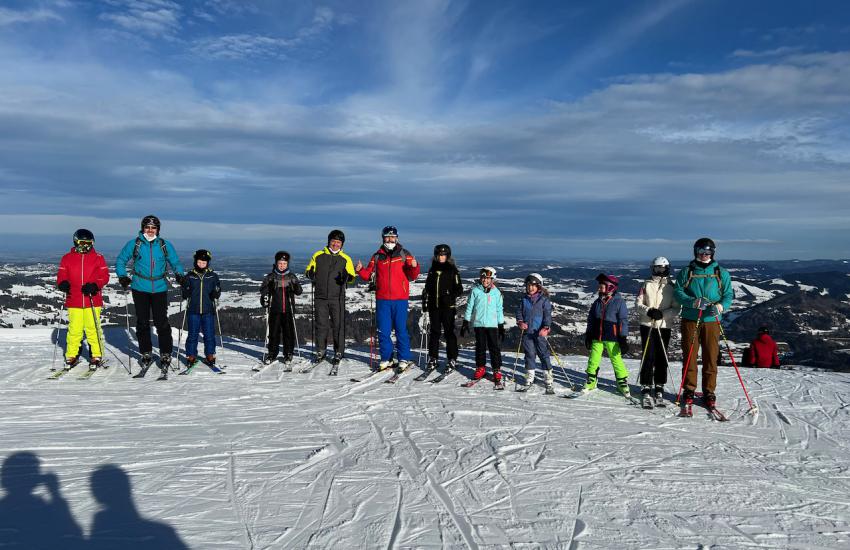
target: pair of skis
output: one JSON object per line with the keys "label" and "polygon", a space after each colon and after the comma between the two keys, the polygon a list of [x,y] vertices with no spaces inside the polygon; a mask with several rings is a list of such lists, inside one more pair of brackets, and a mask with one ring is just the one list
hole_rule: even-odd
{"label": "pair of skis", "polygon": [[[728,417],[725,414],[715,407],[711,407],[705,406],[711,419],[716,421],[723,422],[728,421]],[[690,418],[693,417],[693,403],[684,402],[681,406],[678,416]]]}
{"label": "pair of skis", "polygon": [[[109,367],[107,361],[102,361],[98,368],[93,369],[89,368],[76,378],[80,380],[87,380],[98,370],[105,369]],[[73,367],[55,370],[52,374],[47,377],[48,380],[55,380],[60,378],[72,371],[77,365],[71,366]]]}
{"label": "pair of skis", "polygon": [[[586,398],[592,394],[597,391],[597,387],[592,389],[583,389],[564,395],[565,398],[574,399]],[[636,398],[630,394],[624,394],[617,392],[617,394],[624,398],[628,404],[638,407],[642,406],[641,401]]]}

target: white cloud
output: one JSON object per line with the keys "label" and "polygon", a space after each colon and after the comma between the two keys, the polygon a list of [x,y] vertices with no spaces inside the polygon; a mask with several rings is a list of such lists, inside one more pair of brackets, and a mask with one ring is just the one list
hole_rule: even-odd
{"label": "white cloud", "polygon": [[124,30],[133,33],[139,33],[146,36],[153,37],[173,36],[181,29],[182,8],[179,4],[170,0],[106,0],[107,4],[115,7],[113,11],[103,12],[98,16],[102,20],[114,24]]}
{"label": "white cloud", "polygon": [[59,14],[52,10],[44,8],[40,8],[29,10],[19,11],[6,8],[0,7],[0,27],[16,24],[31,23],[36,23],[48,21],[62,21],[63,19]]}

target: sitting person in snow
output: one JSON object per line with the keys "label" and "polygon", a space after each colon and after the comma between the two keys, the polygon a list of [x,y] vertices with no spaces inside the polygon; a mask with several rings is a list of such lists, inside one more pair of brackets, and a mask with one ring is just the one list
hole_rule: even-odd
{"label": "sitting person in snow", "polygon": [[491,267],[485,267],[480,270],[480,282],[474,285],[469,296],[460,333],[461,337],[465,336],[469,331],[469,325],[471,320],[475,337],[475,353],[476,369],[470,384],[483,378],[486,372],[486,352],[489,351],[495,389],[504,389],[501,371],[501,354],[500,345],[505,336],[503,305],[503,297],[501,291],[495,286],[496,270]]}
{"label": "sitting person in snow", "polygon": [[615,276],[601,273],[596,277],[598,297],[591,306],[588,316],[585,337],[585,345],[589,353],[588,362],[586,371],[587,377],[583,392],[589,392],[596,389],[599,369],[603,351],[607,353],[613,367],[618,391],[625,397],[630,397],[628,378],[629,374],[621,356],[630,349],[627,340],[628,330],[628,310],[625,302],[618,292],[619,279]]}
{"label": "sitting person in snow", "polygon": [[525,285],[526,293],[519,305],[516,315],[517,324],[522,332],[522,347],[524,351],[526,371],[525,382],[517,391],[527,391],[533,384],[535,376],[536,357],[540,358],[541,365],[545,372],[545,385],[547,394],[554,394],[552,365],[550,359],[549,345],[547,339],[550,332],[552,311],[552,304],[550,300],[548,291],[544,288],[542,276],[536,273],[531,273],[525,279]]}
{"label": "sitting person in snow", "polygon": [[210,268],[211,254],[208,250],[200,249],[195,252],[193,257],[194,265],[192,271],[186,273],[181,286],[183,298],[188,300],[186,307],[188,323],[186,346],[186,362],[189,367],[197,362],[197,351],[199,339],[199,333],[203,331],[204,341],[204,351],[206,363],[211,366],[215,364],[216,356],[216,337],[215,333],[216,317],[216,301],[222,292],[218,275]]}
{"label": "sitting person in snow", "polygon": [[765,326],[761,326],[758,330],[758,334],[744,353],[743,362],[744,366],[764,368],[772,368],[776,369],[780,368],[780,361],[778,355],[778,347],[775,341],[771,336],[769,327]]}

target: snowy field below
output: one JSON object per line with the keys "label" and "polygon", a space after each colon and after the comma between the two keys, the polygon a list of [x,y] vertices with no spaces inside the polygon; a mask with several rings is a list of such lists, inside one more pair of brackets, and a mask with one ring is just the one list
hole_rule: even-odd
{"label": "snowy field below", "polygon": [[[9,457],[26,450],[37,456],[43,473],[54,473],[76,524],[87,534],[101,505],[92,493],[91,474],[108,463],[129,476],[137,517],[172,527],[186,546],[194,549],[359,548],[657,548],[849,548],[850,544],[850,387],[846,375],[806,370],[742,370],[747,386],[761,412],[751,416],[734,369],[721,367],[717,394],[730,422],[716,422],[696,406],[694,418],[678,418],[674,406],[643,411],[614,394],[610,364],[603,363],[601,390],[580,399],[565,399],[570,384],[556,366],[557,396],[544,395],[541,386],[528,393],[496,392],[487,380],[468,390],[459,386],[471,372],[471,350],[462,350],[463,369],[438,384],[413,381],[418,372],[406,373],[395,385],[385,384],[385,373],[354,383],[368,373],[368,350],[350,350],[337,377],[329,377],[327,363],[308,373],[285,373],[277,362],[258,374],[252,371],[262,348],[256,342],[228,341],[218,360],[229,366],[222,376],[201,365],[188,375],[157,382],[155,368],[143,379],[131,379],[113,354],[110,368],[82,381],[77,369],[57,380],[47,380],[53,352],[50,329],[0,330],[0,419],[4,488],[20,473],[9,466]],[[14,542],[30,526],[48,532],[48,520],[6,507],[2,524],[21,528],[0,530],[0,536]],[[113,524],[112,547],[125,549],[181,547],[133,538],[131,527]],[[111,329],[106,332],[110,350],[127,363],[127,342],[123,331]],[[571,355],[560,360],[573,383],[581,381],[585,358]],[[514,364],[513,352],[504,354],[508,377]],[[35,492],[47,495],[44,483]],[[128,511],[121,521],[135,520]]]}

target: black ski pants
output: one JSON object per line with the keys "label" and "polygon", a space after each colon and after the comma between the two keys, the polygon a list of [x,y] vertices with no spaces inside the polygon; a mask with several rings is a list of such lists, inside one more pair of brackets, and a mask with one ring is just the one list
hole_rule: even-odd
{"label": "black ski pants", "polygon": [[[641,366],[639,381],[641,385],[646,386],[654,385],[663,386],[667,380],[668,361],[665,352],[669,347],[671,335],[671,329],[665,328],[656,329],[649,326],[640,325],[641,350],[646,349],[646,353]],[[647,347],[647,338],[649,342]]]}
{"label": "black ski pants", "polygon": [[136,329],[140,354],[144,354],[152,352],[151,327],[150,319],[152,314],[154,324],[156,328],[161,356],[171,355],[173,347],[173,341],[167,312],[168,302],[167,292],[153,293],[142,292],[134,289],[132,292],[136,315]]}
{"label": "black ski pants", "polygon": [[438,308],[437,311],[429,311],[429,322],[430,326],[428,348],[429,357],[433,359],[437,359],[439,354],[439,345],[441,332],[445,335],[446,347],[446,356],[448,360],[456,360],[458,356],[458,350],[457,337],[455,331],[455,326],[456,308]]}
{"label": "black ski pants", "polygon": [[279,352],[281,339],[282,339],[284,356],[289,356],[293,355],[295,347],[295,333],[294,320],[291,312],[270,311],[269,316],[269,328],[268,357],[272,359],[276,358]]}
{"label": "black ski pants", "polygon": [[475,341],[475,351],[476,367],[486,366],[486,352],[489,350],[492,372],[499,372],[502,363],[498,331],[498,328],[474,327]]}
{"label": "black ski pants", "polygon": [[315,298],[315,304],[314,319],[316,335],[316,352],[319,354],[324,354],[327,344],[329,334],[333,343],[334,353],[343,353],[345,348],[344,335],[344,295],[337,298],[324,299]]}

